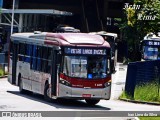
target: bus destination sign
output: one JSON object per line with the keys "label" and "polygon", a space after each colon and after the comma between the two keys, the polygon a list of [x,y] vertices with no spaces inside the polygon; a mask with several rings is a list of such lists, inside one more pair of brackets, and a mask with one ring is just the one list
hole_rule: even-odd
{"label": "bus destination sign", "polygon": [[160,46],[160,41],[145,41],[146,46],[147,45]]}
{"label": "bus destination sign", "polygon": [[106,55],[106,49],[97,49],[93,48],[95,49],[91,48],[65,48],[65,53],[68,54],[76,54],[89,55]]}

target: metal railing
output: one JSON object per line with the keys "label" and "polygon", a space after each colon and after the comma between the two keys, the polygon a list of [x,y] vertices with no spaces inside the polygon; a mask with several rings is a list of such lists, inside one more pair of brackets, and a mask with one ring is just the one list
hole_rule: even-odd
{"label": "metal railing", "polygon": [[130,63],[128,66],[126,79],[125,92],[126,92],[133,97],[134,97],[134,94],[136,86],[142,86],[146,84],[151,83],[151,84],[154,83],[155,85],[156,91],[155,91],[158,97],[160,97],[160,60],[156,60],[154,61],[148,61],[138,62]]}

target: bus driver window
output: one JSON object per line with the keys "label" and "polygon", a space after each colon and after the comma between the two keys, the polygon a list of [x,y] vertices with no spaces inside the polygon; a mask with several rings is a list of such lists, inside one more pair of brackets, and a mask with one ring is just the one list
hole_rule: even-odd
{"label": "bus driver window", "polygon": [[104,70],[102,68],[100,63],[97,63],[95,67],[94,67],[92,71],[94,76],[94,78],[101,78],[102,77],[102,73],[104,73]]}

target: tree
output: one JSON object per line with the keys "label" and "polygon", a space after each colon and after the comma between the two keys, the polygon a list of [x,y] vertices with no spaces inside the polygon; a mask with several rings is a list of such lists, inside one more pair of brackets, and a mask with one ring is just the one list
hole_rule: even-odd
{"label": "tree", "polygon": [[[135,53],[139,52],[138,51],[140,39],[141,41],[145,35],[150,32],[157,33],[159,30],[160,32],[160,1],[158,0],[134,0],[134,4],[132,4],[126,3],[124,11],[124,15],[123,22],[120,27],[122,33],[123,39],[127,41],[129,47],[129,53],[132,49],[134,54]],[[133,60],[137,60],[135,57],[138,55],[136,54],[132,57]]]}

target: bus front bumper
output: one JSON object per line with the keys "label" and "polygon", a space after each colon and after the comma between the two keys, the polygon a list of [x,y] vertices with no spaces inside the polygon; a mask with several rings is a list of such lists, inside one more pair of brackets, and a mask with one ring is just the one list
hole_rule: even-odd
{"label": "bus front bumper", "polygon": [[58,98],[67,98],[82,99],[108,99],[106,100],[110,99],[111,89],[111,85],[108,86],[104,88],[75,88],[63,85],[64,84],[60,84],[59,87]]}

